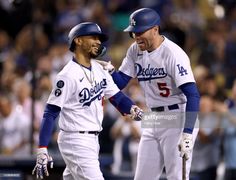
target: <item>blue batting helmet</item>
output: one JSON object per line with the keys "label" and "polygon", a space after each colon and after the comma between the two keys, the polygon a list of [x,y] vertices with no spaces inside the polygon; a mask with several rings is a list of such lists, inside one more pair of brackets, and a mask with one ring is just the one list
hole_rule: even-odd
{"label": "blue batting helmet", "polygon": [[160,17],[156,11],[152,9],[148,8],[142,8],[133,12],[130,16],[129,21],[129,26],[123,31],[127,32],[131,32],[138,33],[143,32],[157,25],[159,26],[160,24]]}
{"label": "blue batting helmet", "polygon": [[73,27],[70,31],[68,37],[69,50],[73,52],[75,47],[74,39],[77,37],[82,36],[94,35],[98,35],[101,42],[104,42],[108,40],[108,36],[106,34],[102,33],[101,29],[96,23],[88,22],[83,22]]}

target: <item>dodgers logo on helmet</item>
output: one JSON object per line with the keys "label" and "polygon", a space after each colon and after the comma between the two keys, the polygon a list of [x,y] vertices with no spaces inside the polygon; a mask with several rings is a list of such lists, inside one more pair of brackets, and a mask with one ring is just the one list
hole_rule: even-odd
{"label": "dodgers logo on helmet", "polygon": [[132,18],[130,22],[131,27],[132,26],[135,26],[136,25],[136,21]]}
{"label": "dodgers logo on helmet", "polygon": [[124,31],[127,32],[131,32],[138,33],[143,32],[157,25],[158,27],[160,24],[160,17],[156,11],[152,9],[148,8],[142,8],[133,12],[130,16],[129,25]]}

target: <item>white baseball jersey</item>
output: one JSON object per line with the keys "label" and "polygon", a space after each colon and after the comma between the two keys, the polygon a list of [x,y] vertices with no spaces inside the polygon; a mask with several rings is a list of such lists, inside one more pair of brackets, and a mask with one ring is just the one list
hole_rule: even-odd
{"label": "white baseball jersey", "polygon": [[140,51],[138,46],[135,41],[128,50],[126,55],[119,70],[129,76],[133,77],[133,78],[137,77],[140,84],[143,90],[146,99],[146,103],[149,108],[161,106],[165,106],[175,104],[181,104],[186,102],[186,98],[182,92],[178,87],[183,84],[189,82],[195,82],[191,68],[189,59],[185,52],[178,46],[174,43],[169,40],[168,38],[164,37],[165,38],[161,45],[155,50],[149,53],[146,51]]}
{"label": "white baseball jersey", "polygon": [[[59,128],[65,131],[98,131],[103,130],[101,126],[103,118],[103,98],[109,98],[116,94],[119,90],[113,81],[112,78],[108,72],[103,70],[103,67],[94,60],[91,60],[91,70],[83,66],[72,60],[67,63],[67,64],[57,76],[55,84],[47,102],[48,104],[52,104],[61,107],[61,111],[59,119]],[[90,81],[93,81],[91,85]]]}

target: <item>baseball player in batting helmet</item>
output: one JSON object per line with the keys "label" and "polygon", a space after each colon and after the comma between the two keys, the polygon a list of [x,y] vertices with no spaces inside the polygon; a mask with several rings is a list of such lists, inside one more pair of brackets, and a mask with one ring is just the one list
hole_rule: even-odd
{"label": "baseball player in batting helmet", "polygon": [[47,165],[52,165],[52,157],[48,154],[47,147],[49,143],[54,124],[56,118],[59,117],[59,125],[60,131],[58,137],[58,144],[60,152],[65,162],[66,166],[63,175],[63,179],[68,180],[76,180],[80,179],[95,180],[102,180],[104,179],[99,167],[99,163],[98,159],[99,151],[98,134],[102,130],[103,112],[103,100],[106,98],[124,115],[130,114],[132,119],[141,120],[142,114],[142,110],[138,107],[125,95],[117,87],[109,73],[103,69],[103,68],[95,59],[101,52],[101,43],[108,39],[107,35],[103,34],[100,27],[96,23],[90,22],[85,22],[79,24],[71,29],[68,37],[69,49],[74,53],[73,57],[58,74],[55,81],[44,112],[39,138],[39,146],[37,150],[37,159],[33,174],[42,179],[44,175],[49,176]]}
{"label": "baseball player in batting helmet", "polygon": [[[120,89],[124,88],[132,78],[137,78],[141,87],[144,91],[147,107],[157,116],[158,121],[152,125],[145,126],[143,123],[143,132],[139,146],[137,165],[135,176],[135,180],[145,180],[143,179],[154,180],[159,179],[165,166],[167,179],[172,180],[182,180],[182,157],[187,160],[185,177],[189,180],[189,175],[192,156],[192,150],[199,129],[194,127],[197,119],[197,114],[199,110],[199,101],[200,97],[191,68],[189,58],[185,52],[176,44],[164,36],[160,34],[159,30],[160,26],[160,18],[157,12],[149,8],[142,8],[133,12],[130,16],[129,25],[124,31],[129,32],[131,36],[135,41],[129,48],[125,57],[118,71],[114,71],[112,64],[103,62],[104,69],[108,69],[112,74],[113,79]],[[159,113],[162,112],[162,118],[158,118]],[[172,119],[169,118],[171,115]]]}
{"label": "baseball player in batting helmet", "polygon": [[[73,52],[75,48],[75,44],[74,39],[79,36],[97,35],[102,43],[108,40],[108,36],[106,34],[102,33],[101,29],[97,24],[90,22],[84,22],[86,23],[81,23],[72,28],[70,32],[69,31],[68,40],[69,50]],[[106,48],[103,46],[101,46],[100,45],[98,54],[95,56],[101,56],[105,54],[106,52]]]}

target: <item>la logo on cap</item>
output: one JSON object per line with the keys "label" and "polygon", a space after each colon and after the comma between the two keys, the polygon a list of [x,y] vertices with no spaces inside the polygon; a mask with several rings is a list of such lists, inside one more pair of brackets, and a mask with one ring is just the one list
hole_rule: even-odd
{"label": "la logo on cap", "polygon": [[136,25],[136,21],[133,19],[131,19],[130,24],[131,26],[135,26]]}

